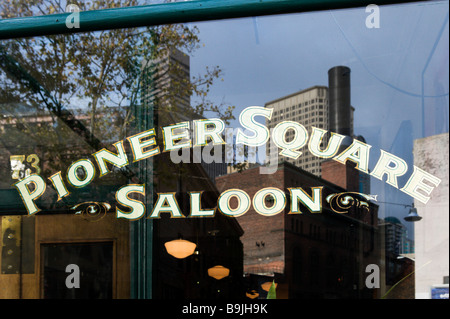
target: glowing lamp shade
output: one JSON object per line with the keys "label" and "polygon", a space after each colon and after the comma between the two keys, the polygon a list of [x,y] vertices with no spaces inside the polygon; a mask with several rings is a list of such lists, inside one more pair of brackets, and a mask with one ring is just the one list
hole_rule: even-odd
{"label": "glowing lamp shade", "polygon": [[257,298],[260,295],[254,290],[250,291],[252,292],[247,292],[246,295],[248,298],[253,299]]}
{"label": "glowing lamp shade", "polygon": [[[261,285],[261,286],[263,290],[268,291],[269,291],[270,288],[272,284],[272,282],[266,282]],[[277,283],[275,283],[275,288],[277,287]]]}
{"label": "glowing lamp shade", "polygon": [[227,268],[220,265],[218,265],[208,269],[208,275],[211,277],[215,278],[216,280],[220,280],[228,276],[230,272],[231,271]]}
{"label": "glowing lamp shade", "polygon": [[169,254],[176,258],[181,259],[185,258],[193,254],[195,250],[196,246],[197,245],[189,241],[181,239],[176,239],[178,240],[174,240],[164,243],[165,247],[168,253]]}

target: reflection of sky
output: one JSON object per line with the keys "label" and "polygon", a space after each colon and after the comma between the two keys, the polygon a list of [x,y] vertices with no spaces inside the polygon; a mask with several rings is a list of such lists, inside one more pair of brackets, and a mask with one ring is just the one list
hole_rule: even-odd
{"label": "reflection of sky", "polygon": [[[212,93],[214,100],[236,105],[236,115],[245,107],[253,105],[263,106],[266,102],[314,85],[328,85],[327,72],[332,66],[345,65],[352,69],[352,104],[355,108],[355,134],[364,136],[368,144],[372,145],[370,167],[373,168],[379,155],[379,149],[384,149],[408,161],[412,168],[412,140],[426,136],[447,132],[449,125],[448,108],[449,88],[448,1],[387,6],[380,8],[380,28],[366,28],[365,21],[368,14],[364,8],[343,10],[198,23],[201,41],[206,44],[192,55],[191,62],[191,74],[196,75],[207,65],[218,65],[224,70],[224,81],[215,83]],[[411,204],[413,199],[399,191],[392,192],[392,188],[382,181],[372,180],[372,193],[379,194],[379,201]],[[379,211],[381,217],[399,213],[401,219],[409,211],[401,206],[387,205]],[[400,186],[404,185],[405,180],[400,180]]]}

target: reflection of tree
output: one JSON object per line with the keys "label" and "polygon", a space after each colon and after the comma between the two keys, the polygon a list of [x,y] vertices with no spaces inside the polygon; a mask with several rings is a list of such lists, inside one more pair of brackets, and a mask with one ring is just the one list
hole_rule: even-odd
{"label": "reflection of tree", "polygon": [[[48,146],[48,150],[58,155],[58,148],[68,148],[67,140],[74,137],[65,133],[66,126],[76,132],[90,147],[98,150],[100,146],[98,139],[104,142],[117,141],[127,136],[127,127],[132,117],[132,106],[141,104],[142,66],[145,61],[161,61],[172,49],[179,49],[189,53],[199,46],[198,29],[182,25],[165,25],[153,27],[134,29],[124,29],[20,39],[2,42],[1,53],[1,67],[5,73],[0,73],[0,103],[15,105],[22,103],[37,114],[50,114],[51,120],[47,125],[31,125],[16,111],[10,120],[22,122],[22,126],[15,125],[18,131],[10,132],[9,136],[16,134],[30,136]],[[168,68],[162,71],[170,74],[171,82],[170,86],[161,86],[153,102],[157,104],[160,118],[167,114],[186,113],[187,110],[178,110],[180,97],[193,96],[198,103],[190,106],[189,111],[200,117],[212,111],[224,120],[232,119],[232,109],[217,105],[208,100],[207,96],[213,82],[222,75],[219,67],[208,68],[204,74],[190,79],[179,75],[182,69],[172,60]],[[60,0],[4,0],[0,6],[1,18],[7,18],[64,12],[66,1]],[[138,0],[116,1],[71,1],[84,11],[138,5]],[[67,111],[68,106],[83,110],[74,117],[74,110]],[[112,106],[121,111],[112,116],[109,111]],[[163,76],[158,69],[153,76]],[[84,121],[76,121],[79,116],[84,117]],[[59,164],[63,163],[62,159],[58,159]],[[15,145],[19,146],[21,142],[17,141]]]}
{"label": "reflection of tree", "polygon": [[[75,99],[87,107],[91,115],[91,134],[96,134],[96,121],[94,120],[96,112],[103,107],[113,105],[118,106],[135,103],[138,97],[134,89],[139,82],[140,71],[143,59],[157,60],[174,47],[191,53],[199,45],[198,30],[181,25],[166,25],[140,29],[125,29],[64,35],[49,36],[41,38],[24,38],[8,42],[4,45],[9,54],[13,56],[22,67],[29,71],[31,76],[46,88],[59,104],[55,106],[57,111],[61,111],[61,105],[71,105]],[[193,78],[193,82],[173,82],[170,92],[165,92],[165,98],[168,102],[176,96],[193,94],[199,97],[199,102],[195,107],[195,113],[201,115],[208,111],[222,112],[220,108],[206,99],[207,94],[214,80],[220,76],[221,70],[217,67],[206,70],[205,74]],[[3,2],[1,17],[6,18],[23,16],[33,14],[48,14],[64,11],[65,1],[58,0],[44,1],[21,0],[17,1],[8,0]],[[13,79],[7,88],[3,87],[2,97],[8,96],[8,102],[18,98],[16,93],[20,92],[20,98],[30,102],[41,102],[29,88]],[[137,1],[131,0],[125,1],[118,0],[114,1],[93,1],[92,5],[78,1],[72,2],[84,10],[94,10],[114,7],[138,5]],[[179,72],[179,66],[171,65],[168,71],[174,73]],[[232,114],[225,112],[221,114],[228,117]]]}

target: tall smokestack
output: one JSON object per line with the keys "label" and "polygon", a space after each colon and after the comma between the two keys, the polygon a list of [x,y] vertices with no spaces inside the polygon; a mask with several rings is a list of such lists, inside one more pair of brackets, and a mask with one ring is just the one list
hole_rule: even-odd
{"label": "tall smokestack", "polygon": [[351,69],[344,66],[337,66],[332,68],[328,71],[329,93],[329,130],[336,133],[347,136],[351,136],[352,132],[351,123],[351,100],[350,77]]}
{"label": "tall smokestack", "polygon": [[[339,149],[339,153],[351,145],[353,132],[352,121],[352,110],[350,98],[351,97],[350,82],[350,68],[343,66],[337,66],[332,68],[328,71],[329,87],[329,92],[328,96],[329,104],[329,131],[346,136],[342,142]],[[351,161],[347,161],[344,165],[336,161],[331,160],[322,161],[322,178],[342,187],[348,191],[359,192],[359,172],[355,167],[355,163]]]}

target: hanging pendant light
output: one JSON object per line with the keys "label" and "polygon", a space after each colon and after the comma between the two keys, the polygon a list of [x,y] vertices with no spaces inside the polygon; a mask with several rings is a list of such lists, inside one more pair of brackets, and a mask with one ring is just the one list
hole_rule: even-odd
{"label": "hanging pendant light", "polygon": [[223,266],[219,265],[213,267],[208,269],[208,275],[211,277],[215,278],[216,280],[220,280],[228,276],[230,272],[231,271],[227,268]]}
{"label": "hanging pendant light", "polygon": [[178,240],[174,240],[164,243],[165,247],[168,253],[169,254],[176,258],[181,259],[185,258],[191,255],[195,252],[196,244],[193,243],[189,241],[181,239],[176,239]]}
{"label": "hanging pendant light", "polygon": [[414,222],[418,221],[422,219],[422,217],[418,215],[417,210],[414,206],[414,203],[410,209],[408,216],[404,217],[405,220],[409,222]]}
{"label": "hanging pendant light", "polygon": [[260,295],[254,290],[250,291],[252,292],[247,292],[246,295],[248,298],[253,299],[257,298]]}

